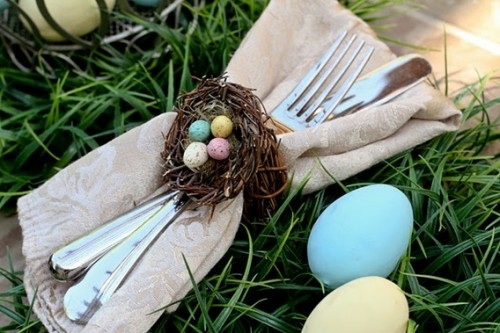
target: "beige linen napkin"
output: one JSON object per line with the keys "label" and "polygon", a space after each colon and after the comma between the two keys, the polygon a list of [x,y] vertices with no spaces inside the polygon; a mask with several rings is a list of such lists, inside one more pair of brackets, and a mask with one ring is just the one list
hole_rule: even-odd
{"label": "beige linen napkin", "polygon": [[[231,245],[240,222],[243,200],[241,196],[217,206],[214,216],[208,224],[209,214],[205,208],[183,214],[159,239],[142,259],[125,283],[84,327],[65,318],[62,302],[68,285],[54,280],[48,271],[47,260],[55,249],[96,227],[104,221],[129,209],[156,191],[161,185],[162,163],[160,153],[163,147],[162,134],[168,132],[176,114],[166,113],[102,146],[69,166],[18,202],[19,216],[24,238],[23,249],[26,260],[25,284],[29,299],[34,299],[33,309],[50,332],[146,332],[162,313],[158,309],[183,298],[192,287],[183,259],[184,255],[197,282],[204,277]],[[306,177],[310,177],[306,187],[307,192],[318,190],[334,182],[324,168],[341,181],[397,153],[426,141],[440,134],[458,129],[460,114],[450,101],[423,83],[396,100],[383,106],[344,117],[305,131],[281,135],[281,148],[295,185]],[[333,0],[273,0],[243,41],[227,69],[229,80],[254,89],[270,111],[289,91],[341,31],[349,29],[377,49],[366,71],[370,70],[394,57],[386,45],[377,40],[368,26]]]}

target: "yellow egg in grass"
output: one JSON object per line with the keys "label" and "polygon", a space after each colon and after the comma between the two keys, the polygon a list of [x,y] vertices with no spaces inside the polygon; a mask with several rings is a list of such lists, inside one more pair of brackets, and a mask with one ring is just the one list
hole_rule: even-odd
{"label": "yellow egg in grass", "polygon": [[307,319],[301,333],[402,333],[406,332],[409,319],[409,306],[403,291],[394,283],[384,278],[375,276],[369,276],[356,279],[341,286],[330,293],[319,302]]}
{"label": "yellow egg in grass", "polygon": [[[45,0],[46,7],[51,16],[65,31],[74,36],[79,37],[89,33],[96,29],[101,23],[101,13],[97,0]],[[43,38],[48,41],[53,42],[65,41],[65,38],[61,35],[49,24],[40,11],[36,0],[19,0],[18,5],[28,16],[34,23]],[[114,8],[116,0],[105,0],[106,5],[109,11]],[[31,26],[21,13],[20,18],[24,26],[31,31]]]}

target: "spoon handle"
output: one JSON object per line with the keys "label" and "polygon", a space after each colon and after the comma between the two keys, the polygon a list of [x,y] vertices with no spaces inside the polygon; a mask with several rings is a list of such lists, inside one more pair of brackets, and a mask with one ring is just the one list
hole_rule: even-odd
{"label": "spoon handle", "polygon": [[146,221],[154,215],[165,203],[170,201],[179,193],[175,191],[168,191],[107,222],[100,227],[81,237],[62,247],[53,253],[49,259],[49,268],[53,276],[57,279],[63,281],[72,281],[84,274],[88,267],[112,248],[131,234]]}
{"label": "spoon handle", "polygon": [[120,286],[136,263],[164,229],[168,227],[186,208],[192,202],[188,199],[184,200],[184,195],[180,192],[174,191],[172,200],[167,201],[130,235],[95,262],[87,271],[84,277],[74,285],[67,290],[64,299],[64,306],[67,316],[72,320],[78,323],[86,323],[92,316],[111,296]]}

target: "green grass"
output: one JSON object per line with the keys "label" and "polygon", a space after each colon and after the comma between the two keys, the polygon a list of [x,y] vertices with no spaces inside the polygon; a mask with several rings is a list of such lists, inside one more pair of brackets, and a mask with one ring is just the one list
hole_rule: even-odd
{"label": "green grass", "polygon": [[[409,251],[389,278],[403,288],[409,301],[411,322],[407,332],[500,332],[500,257],[499,205],[500,199],[500,162],[498,157],[481,154],[485,147],[499,139],[498,123],[491,123],[487,111],[500,104],[500,98],[486,101],[483,96],[486,82],[495,83],[495,78],[485,77],[454,94],[453,99],[461,108],[465,118],[482,118],[474,128],[447,134],[395,156],[352,178],[313,194],[287,193],[282,206],[267,224],[242,225],[232,246],[225,256],[182,302],[175,313],[162,316],[151,332],[299,332],[308,314],[327,292],[311,274],[307,265],[306,251],[307,237],[314,221],[327,205],[347,191],[372,183],[392,184],[405,192],[410,199],[414,210],[415,226]],[[124,132],[169,109],[179,93],[193,88],[192,76],[215,75],[222,72],[245,34],[265,7],[268,1],[220,0],[200,8],[186,5],[176,25],[172,27],[149,25],[157,39],[145,53],[108,48],[104,51],[75,53],[74,58],[91,60],[85,73],[69,71],[61,63],[57,68],[59,79],[51,80],[34,73],[24,73],[11,66],[4,49],[0,46],[0,208],[5,213],[14,212],[16,198],[38,186],[69,163]],[[26,302],[21,273],[6,267],[0,269],[0,277],[10,280],[12,288],[0,292],[0,314],[10,319],[11,324],[0,331],[43,332],[44,328],[34,316]],[[374,24],[380,17],[382,10],[402,1],[344,1],[357,15]]]}
{"label": "green grass", "polygon": [[[155,327],[158,332],[165,328],[175,330],[184,329],[190,332],[218,332],[223,331],[246,332],[299,332],[307,315],[326,293],[320,284],[309,272],[306,256],[307,237],[314,221],[326,206],[345,192],[371,183],[383,183],[395,185],[406,193],[412,202],[415,215],[415,227],[408,252],[390,278],[406,291],[410,305],[412,328],[419,332],[499,332],[500,302],[498,297],[500,290],[500,234],[498,230],[500,193],[500,160],[479,154],[484,144],[499,139],[490,133],[495,125],[484,122],[474,128],[458,133],[448,134],[396,156],[344,182],[314,194],[303,196],[299,193],[289,193],[282,207],[267,225],[244,226],[228,254],[182,303],[177,312],[162,317]],[[487,110],[479,98],[463,109],[465,117],[481,114]],[[479,86],[469,88],[469,94],[480,96],[483,89]]]}

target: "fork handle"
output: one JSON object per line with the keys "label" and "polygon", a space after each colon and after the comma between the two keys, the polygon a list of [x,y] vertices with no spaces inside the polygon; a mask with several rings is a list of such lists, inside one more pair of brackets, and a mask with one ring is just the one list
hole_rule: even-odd
{"label": "fork handle", "polygon": [[110,299],[112,295],[119,287],[140,258],[164,229],[168,227],[192,202],[188,199],[184,199],[184,195],[180,192],[175,191],[173,200],[168,201],[128,237],[105,254],[90,267],[83,278],[73,286],[69,288],[64,297],[64,307],[68,318],[75,322],[85,324],[100,307]]}
{"label": "fork handle", "polygon": [[127,237],[151,217],[166,203],[170,201],[179,193],[175,191],[169,191],[151,199],[131,210],[105,223],[100,227],[60,248],[51,255],[48,262],[49,268],[53,276],[57,279],[63,281],[72,281],[84,274],[88,267],[108,251]]}

